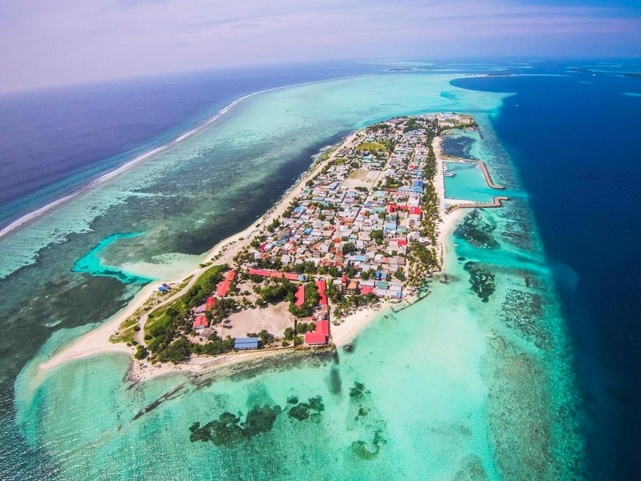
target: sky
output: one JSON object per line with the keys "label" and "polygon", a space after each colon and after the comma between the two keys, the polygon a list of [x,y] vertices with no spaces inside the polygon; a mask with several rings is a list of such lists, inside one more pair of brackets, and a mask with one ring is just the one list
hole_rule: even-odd
{"label": "sky", "polygon": [[92,81],[257,64],[271,64],[340,59],[432,58],[505,56],[520,57],[641,57],[641,0],[341,0],[0,0],[0,93]]}

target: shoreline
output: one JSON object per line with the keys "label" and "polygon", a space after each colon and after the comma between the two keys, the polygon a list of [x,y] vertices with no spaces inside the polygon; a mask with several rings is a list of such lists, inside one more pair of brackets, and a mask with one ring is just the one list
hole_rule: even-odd
{"label": "shoreline", "polygon": [[[203,130],[226,114],[243,101],[258,95],[283,89],[305,85],[317,82],[303,82],[299,83],[265,89],[244,95],[231,102],[202,123],[170,140],[160,145],[140,154],[120,165],[76,188],[58,198],[11,221],[4,226],[0,225],[0,238],[14,231],[39,218],[44,214],[65,204],[74,198],[126,172],[145,160],[172,147]],[[342,76],[330,80],[338,80],[352,76]]]}
{"label": "shoreline", "polygon": [[[282,348],[232,353],[216,356],[193,356],[189,361],[178,364],[162,363],[153,365],[133,358],[136,346],[128,346],[121,342],[114,343],[109,340],[123,322],[150,300],[155,292],[158,282],[148,284],[137,293],[127,306],[112,316],[100,326],[59,348],[51,357],[37,367],[38,377],[68,362],[99,354],[118,353],[129,354],[132,364],[127,378],[137,383],[161,376],[182,373],[198,376],[207,371],[267,356],[271,356],[291,351],[303,351],[307,349]],[[230,264],[231,260],[253,236],[260,231],[260,227],[278,218],[305,188],[305,182],[316,174],[337,155],[338,147],[352,144],[357,138],[362,129],[350,133],[340,144],[332,146],[332,151],[326,158],[313,162],[310,166],[270,209],[243,230],[220,241],[200,257],[201,263],[187,274],[167,282],[174,284],[184,283],[188,277],[190,281],[180,290],[165,298],[150,311],[181,296],[189,289],[202,273],[211,267],[211,263]],[[437,161],[437,171],[434,182],[439,199],[438,254],[442,272],[446,256],[452,253],[453,247],[446,242],[448,237],[462,216],[463,208],[478,207],[461,204],[459,209],[445,210],[445,196],[443,170],[446,159],[442,151],[442,137],[435,137],[433,146]],[[364,307],[345,317],[339,325],[332,325],[332,345],[337,348],[349,343],[379,316],[394,306],[393,302],[383,301],[375,307]],[[420,299],[414,294],[403,301],[406,308]],[[148,314],[144,314],[139,322],[144,326]]]}
{"label": "shoreline", "polygon": [[[38,366],[39,371],[49,371],[67,362],[103,353],[129,353],[132,357],[132,364],[133,377],[142,381],[153,376],[181,371],[180,366],[188,366],[193,363],[183,363],[176,366],[164,364],[161,369],[155,369],[144,372],[140,362],[133,359],[134,348],[121,343],[111,343],[109,338],[125,320],[148,301],[156,290],[156,284],[164,282],[160,280],[146,286],[137,293],[127,306],[112,316],[101,325],[58,349],[49,359]],[[333,152],[327,159],[313,162],[310,166],[270,209],[243,230],[220,241],[208,251],[200,256],[201,262],[209,262],[216,258],[221,263],[228,263],[244,245],[239,241],[248,240],[259,231],[259,227],[270,222],[281,215],[287,208],[292,200],[304,190],[306,181],[323,168],[325,163],[332,159]],[[181,283],[187,278],[192,277],[184,288],[168,297],[164,298],[162,302],[168,302],[178,297],[191,287],[198,277],[212,265],[197,267],[179,278],[165,281],[174,284]],[[201,361],[193,365],[215,364],[223,366],[224,362],[213,362],[223,360],[231,360],[237,363],[236,356],[228,354],[214,357],[203,356],[194,358]],[[339,145],[353,142],[360,130],[349,134]],[[251,351],[258,354],[270,351]]]}

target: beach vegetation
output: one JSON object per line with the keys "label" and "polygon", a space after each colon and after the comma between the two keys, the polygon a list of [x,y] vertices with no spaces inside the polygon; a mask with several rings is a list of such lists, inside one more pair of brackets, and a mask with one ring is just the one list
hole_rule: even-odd
{"label": "beach vegetation", "polygon": [[341,295],[334,304],[334,312],[333,310],[334,317],[339,318],[345,317],[353,312],[358,308],[378,303],[379,299],[376,295],[372,293],[361,295],[362,294],[345,295]]}
{"label": "beach vegetation", "polygon": [[140,360],[145,359],[149,354],[148,350],[143,346],[142,345],[138,345],[135,352],[134,357],[135,359]]}
{"label": "beach vegetation", "polygon": [[293,341],[295,333],[294,328],[291,327],[287,327],[284,331],[283,338],[288,341]]}
{"label": "beach vegetation", "polygon": [[260,348],[264,347],[274,342],[275,336],[264,329],[257,333],[253,332],[245,334],[247,337],[258,338],[260,339]]}
{"label": "beach vegetation", "polygon": [[280,220],[277,218],[276,218],[267,226],[267,230],[271,233],[273,233],[281,224]]}
{"label": "beach vegetation", "polygon": [[185,337],[181,337],[170,344],[156,355],[156,360],[163,362],[171,362],[175,364],[182,362],[189,358],[191,354],[190,343]]}
{"label": "beach vegetation", "polygon": [[140,309],[121,323],[116,332],[108,339],[113,343],[131,343],[134,341],[136,333],[140,330],[139,324],[139,320],[142,313]]}

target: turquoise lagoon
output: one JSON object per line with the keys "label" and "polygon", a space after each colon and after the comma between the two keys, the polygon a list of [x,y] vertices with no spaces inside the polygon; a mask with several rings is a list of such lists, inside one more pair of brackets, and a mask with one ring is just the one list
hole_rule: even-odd
{"label": "turquoise lagoon", "polygon": [[[179,374],[134,385],[127,382],[128,359],[120,355],[102,356],[68,363],[43,377],[36,366],[70,337],[60,333],[27,365],[16,382],[17,425],[30,444],[46,453],[50,479],[248,479],[551,480],[578,479],[583,471],[583,445],[576,428],[576,398],[566,333],[552,276],[523,192],[504,208],[469,214],[449,239],[444,277],[430,280],[431,295],[405,310],[384,312],[356,339],[354,353],[339,351],[335,357],[270,361],[227,376],[214,372],[194,382]],[[496,181],[519,195],[518,176],[494,136],[491,121],[506,94],[467,91],[448,85],[454,75],[376,75],[316,83],[274,91],[247,99],[206,129],[127,173],[90,191],[9,239],[23,265],[28,265],[45,242],[44,232],[81,235],[99,216],[104,224],[114,205],[144,212],[118,228],[120,232],[144,232],[143,236],[121,239],[100,252],[103,264],[143,277],[158,268],[160,258],[170,263],[198,262],[199,257],[173,250],[180,238],[201,225],[221,225],[243,207],[240,199],[256,191],[295,156],[341,134],[396,115],[458,110],[475,116],[482,129],[484,157]],[[224,411],[243,416],[256,407],[277,405],[284,409],[293,395],[302,402],[320,395],[324,410],[302,422],[282,412],[269,431],[226,445],[190,441],[190,426],[218,419]],[[141,197],[170,200],[172,208],[145,215]],[[359,397],[349,396],[357,382],[365,386]],[[245,219],[234,227],[248,226],[253,219]]]}

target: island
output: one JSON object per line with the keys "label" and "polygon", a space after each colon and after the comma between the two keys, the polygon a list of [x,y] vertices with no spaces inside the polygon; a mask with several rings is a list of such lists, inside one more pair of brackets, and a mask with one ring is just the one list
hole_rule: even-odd
{"label": "island", "polygon": [[454,175],[447,172],[446,162],[474,162],[482,172],[489,188],[503,191],[504,187],[494,183],[483,161],[453,158],[442,153],[442,136],[452,129],[479,129],[471,115],[442,113],[394,118],[369,126],[348,136],[340,145],[324,149],[310,168],[274,207],[244,231],[221,242],[205,255],[202,263],[187,278],[148,285],[116,316],[55,354],[41,369],[50,369],[63,362],[101,352],[119,351],[131,353],[134,359],[130,377],[136,381],[180,370],[196,376],[210,368],[268,356],[313,354],[342,346],[348,350],[350,341],[382,308],[402,309],[430,293],[424,281],[442,271],[446,237],[464,209],[500,207],[508,197],[499,195],[490,204],[461,199],[445,199],[444,177]]}

